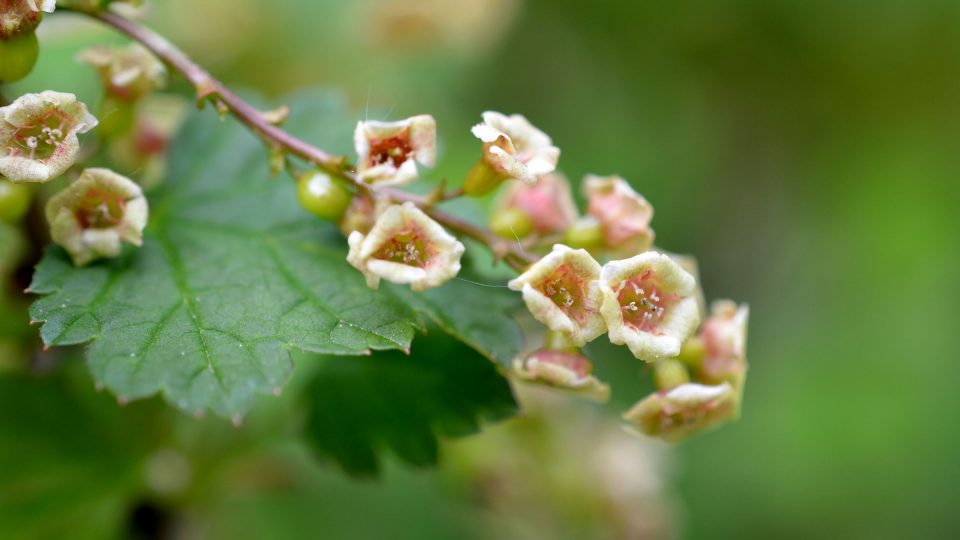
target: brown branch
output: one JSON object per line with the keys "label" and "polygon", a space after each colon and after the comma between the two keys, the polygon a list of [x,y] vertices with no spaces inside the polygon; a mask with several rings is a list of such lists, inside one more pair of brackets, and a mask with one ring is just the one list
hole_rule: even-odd
{"label": "brown branch", "polygon": [[[359,180],[351,169],[345,157],[333,155],[294,136],[274,125],[259,111],[234,93],[162,36],[136,22],[111,12],[76,10],[101,21],[125,34],[152,52],[173,70],[179,73],[193,85],[201,104],[209,100],[219,109],[227,111],[261,138],[272,149],[279,149],[305,160],[327,172],[353,184],[360,190],[371,190],[370,186]],[[502,260],[520,273],[536,259],[519,247],[489,231],[435,208],[431,201],[417,195],[394,189],[377,189],[378,193],[398,202],[413,202],[438,222],[486,245],[498,260]],[[440,202],[461,196],[464,192],[459,188],[443,195]]]}

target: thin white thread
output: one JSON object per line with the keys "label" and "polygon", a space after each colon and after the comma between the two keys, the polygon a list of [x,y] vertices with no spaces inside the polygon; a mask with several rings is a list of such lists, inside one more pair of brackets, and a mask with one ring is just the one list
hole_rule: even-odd
{"label": "thin white thread", "polygon": [[500,285],[486,284],[473,281],[458,277],[455,279],[462,281],[480,286],[495,288],[510,288],[506,285]]}

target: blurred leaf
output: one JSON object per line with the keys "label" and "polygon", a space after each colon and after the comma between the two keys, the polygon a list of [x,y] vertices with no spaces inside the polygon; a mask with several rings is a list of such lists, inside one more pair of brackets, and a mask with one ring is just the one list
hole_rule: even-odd
{"label": "blurred leaf", "polygon": [[516,406],[509,384],[493,365],[471,349],[440,333],[416,341],[413,353],[408,356],[398,352],[383,352],[364,358],[346,358],[324,357],[309,390],[309,413],[306,435],[311,445],[320,455],[334,460],[352,475],[376,475],[380,468],[379,452],[387,449],[412,466],[434,465],[438,457],[438,436],[461,436],[478,431],[481,420],[497,420],[516,413]]}
{"label": "blurred leaf", "polygon": [[72,538],[77,539],[117,537],[131,500],[142,486],[140,465],[152,442],[152,433],[145,426],[155,424],[153,404],[144,404],[121,411],[111,398],[93,393],[92,385],[79,386],[61,375],[43,380],[21,375],[0,375],[0,538],[13,539]]}

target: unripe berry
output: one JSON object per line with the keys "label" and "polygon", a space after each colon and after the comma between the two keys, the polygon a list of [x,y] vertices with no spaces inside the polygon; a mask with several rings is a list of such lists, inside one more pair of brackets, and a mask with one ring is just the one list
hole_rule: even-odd
{"label": "unripe berry", "polygon": [[29,209],[32,194],[30,188],[24,185],[19,184],[15,184],[6,180],[0,179],[0,221],[10,223],[16,223],[20,221]]}
{"label": "unripe berry", "polygon": [[344,215],[352,200],[353,194],[338,182],[333,179],[326,173],[318,171],[313,171],[302,174],[297,181],[297,195],[302,206],[311,213],[330,221],[337,221]]}
{"label": "unripe berry", "polygon": [[490,221],[490,227],[493,232],[499,236],[511,240],[522,239],[529,235],[533,231],[534,225],[530,216],[525,212],[518,208],[507,208],[492,214]]}
{"label": "unripe berry", "polygon": [[19,34],[8,39],[0,39],[0,82],[8,83],[18,81],[30,73],[37,59],[39,51],[38,41],[34,31]]}

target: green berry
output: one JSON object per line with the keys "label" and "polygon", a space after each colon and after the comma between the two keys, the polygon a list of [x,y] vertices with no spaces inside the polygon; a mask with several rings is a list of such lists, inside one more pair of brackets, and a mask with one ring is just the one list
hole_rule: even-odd
{"label": "green berry", "polygon": [[0,179],[0,221],[10,223],[16,223],[20,221],[29,209],[31,201],[32,195],[31,189],[26,186],[19,184],[15,184],[6,180]]}
{"label": "green berry", "polygon": [[564,239],[564,243],[570,247],[588,249],[588,250],[602,246],[604,239],[603,230],[599,223],[593,218],[587,217],[574,222],[565,232]]}
{"label": "green berry", "polygon": [[518,208],[508,208],[497,212],[491,216],[490,223],[490,227],[493,232],[499,236],[511,240],[521,239],[532,233],[534,228],[533,221],[527,213]]}
{"label": "green berry", "polygon": [[38,57],[39,51],[38,41],[35,32],[30,31],[22,33],[8,39],[0,39],[0,81],[7,83],[17,81],[27,76],[31,71]]}
{"label": "green berry", "polygon": [[330,221],[337,221],[344,215],[352,200],[353,194],[338,182],[325,173],[318,171],[313,171],[301,175],[297,181],[297,195],[302,206],[311,213]]}

